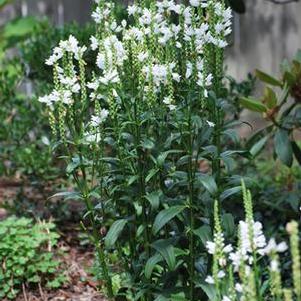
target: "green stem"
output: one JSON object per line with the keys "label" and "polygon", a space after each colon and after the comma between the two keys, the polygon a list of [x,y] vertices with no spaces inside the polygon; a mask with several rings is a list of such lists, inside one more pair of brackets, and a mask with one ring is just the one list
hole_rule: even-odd
{"label": "green stem", "polygon": [[195,300],[194,299],[194,279],[195,269],[194,265],[195,261],[195,256],[194,251],[195,247],[194,236],[193,230],[195,221],[194,220],[194,179],[195,175],[194,170],[192,157],[193,155],[193,142],[194,138],[192,125],[191,122],[191,108],[189,108],[188,124],[189,138],[189,158],[188,174],[189,204],[189,241],[189,252],[190,256],[189,261],[189,273],[190,277],[189,292],[189,297],[191,301]]}
{"label": "green stem", "polygon": [[86,195],[84,195],[84,201],[89,212],[89,220],[91,224],[92,228],[92,232],[93,242],[95,246],[97,254],[98,259],[101,266],[102,271],[104,279],[105,279],[108,296],[109,300],[114,300],[114,295],[113,291],[112,282],[109,273],[105,257],[105,253],[103,247],[101,243],[101,239],[102,239],[101,235],[97,228],[97,226],[95,222],[95,215],[93,209],[93,205],[91,202],[90,198]]}
{"label": "green stem", "polygon": [[[92,227],[92,236],[98,259],[102,270],[103,276],[105,280],[109,299],[112,300],[114,299],[114,296],[112,283],[107,266],[105,257],[105,253],[101,243],[102,238],[100,233],[97,227],[93,204],[92,203],[88,194],[89,190],[87,184],[86,172],[84,166],[81,164],[81,169],[83,177],[83,181],[84,187],[82,186],[79,187],[81,190],[84,200],[84,202],[88,211],[89,220]],[[81,153],[79,151],[81,163],[83,161]]]}

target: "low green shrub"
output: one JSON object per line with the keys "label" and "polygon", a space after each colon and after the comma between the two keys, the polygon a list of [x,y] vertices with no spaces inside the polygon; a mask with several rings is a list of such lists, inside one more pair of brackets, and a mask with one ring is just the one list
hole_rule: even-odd
{"label": "low green shrub", "polygon": [[33,223],[32,219],[11,217],[0,222],[0,298],[14,299],[18,294],[23,286],[34,286],[40,284],[45,285],[49,288],[56,288],[61,286],[66,279],[64,275],[59,270],[59,261],[55,260],[52,249],[56,246],[59,235],[54,230],[54,224],[47,222],[43,222]]}

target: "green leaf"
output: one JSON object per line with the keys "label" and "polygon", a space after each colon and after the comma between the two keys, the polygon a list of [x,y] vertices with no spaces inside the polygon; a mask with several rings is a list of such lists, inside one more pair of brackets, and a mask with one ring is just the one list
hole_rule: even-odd
{"label": "green leaf", "polygon": [[200,284],[200,286],[202,289],[206,294],[209,300],[216,300],[216,293],[215,286],[210,284]]}
{"label": "green leaf", "polygon": [[163,240],[158,240],[153,243],[152,242],[152,247],[157,251],[159,252],[166,262],[168,266],[168,268],[172,271],[175,269],[176,265],[176,260],[174,247],[171,243],[170,240],[165,240],[161,239]]}
{"label": "green leaf", "polygon": [[155,147],[155,143],[151,140],[146,138],[147,139],[144,139],[142,143],[142,147],[146,149],[150,149],[149,150],[154,148]]}
{"label": "green leaf", "polygon": [[156,298],[154,301],[170,301],[170,300],[162,295],[160,295],[157,297]]}
{"label": "green leaf", "polygon": [[153,226],[152,230],[154,235],[158,233],[162,228],[163,227],[172,219],[185,209],[185,206],[175,206],[162,210],[156,217]]}
{"label": "green leaf", "polygon": [[170,300],[171,301],[187,301],[186,296],[185,298],[185,293],[183,292],[179,292],[181,293],[173,294],[171,295]]}
{"label": "green leaf", "polygon": [[133,175],[135,176],[132,176],[128,179],[127,184],[129,187],[131,185],[139,179],[139,176],[137,175]]}
{"label": "green leaf", "polygon": [[112,247],[116,242],[118,238],[125,226],[127,222],[127,220],[126,219],[122,219],[114,222],[110,228],[105,238],[105,245],[108,247]]}
{"label": "green leaf", "polygon": [[204,225],[199,228],[194,230],[193,229],[194,234],[200,238],[203,245],[206,246],[206,242],[208,241],[212,241],[212,232],[210,226],[206,225]]}
{"label": "green leaf", "polygon": [[222,225],[226,232],[228,236],[232,236],[235,232],[235,224],[234,219],[232,214],[227,213],[222,215]]}
{"label": "green leaf", "polygon": [[269,109],[273,109],[277,104],[277,102],[278,102],[276,93],[269,87],[265,87],[264,94],[263,102],[266,104]]}
{"label": "green leaf", "polygon": [[12,2],[14,0],[0,0],[0,9],[1,9],[6,5]]}
{"label": "green leaf", "polygon": [[147,184],[159,171],[159,170],[154,168],[153,170],[152,168],[146,177],[145,181],[146,181]]}
{"label": "green leaf", "polygon": [[214,195],[217,191],[217,186],[215,181],[213,177],[209,175],[205,174],[198,174],[198,179],[204,187],[208,190],[210,194]]}
{"label": "green leaf", "polygon": [[253,98],[250,98],[244,97],[240,99],[240,101],[241,105],[245,108],[255,112],[260,112],[262,113],[267,111],[267,110],[266,106],[259,101]]}
{"label": "green leaf", "polygon": [[255,72],[256,77],[262,81],[266,83],[271,85],[276,86],[282,87],[282,82],[278,80],[270,75],[257,69]]}
{"label": "green leaf", "polygon": [[254,157],[256,157],[261,151],[264,147],[269,138],[269,136],[264,136],[266,137],[261,138],[259,141],[254,144],[250,150],[251,155]]}
{"label": "green leaf", "polygon": [[300,48],[297,52],[297,54],[296,54],[294,59],[297,61],[301,63],[301,50]]}
{"label": "green leaf", "polygon": [[301,150],[297,143],[294,141],[292,141],[292,146],[293,152],[297,161],[298,161],[299,165],[301,165]]}
{"label": "green leaf", "polygon": [[276,133],[274,137],[275,153],[276,151],[277,156],[283,163],[289,167],[292,165],[293,161],[293,154],[292,145],[289,136],[288,132],[285,130],[281,129],[276,132]]}
{"label": "green leaf", "polygon": [[81,200],[83,199],[82,195],[78,192],[70,192],[66,191],[68,192],[60,192],[53,195],[49,198],[50,200],[50,198],[63,197],[65,201],[66,200],[72,199],[77,200]]}
{"label": "green leaf", "polygon": [[28,17],[24,17],[15,19],[6,23],[6,24],[3,29],[3,38],[6,39],[17,39],[19,40],[24,38],[30,35],[40,23],[35,17],[30,16]]}
{"label": "green leaf", "polygon": [[154,268],[159,262],[163,260],[163,258],[161,254],[157,253],[154,256],[150,257],[146,263],[144,271],[144,274],[147,279],[150,279],[152,273]]}
{"label": "green leaf", "polygon": [[241,192],[241,186],[235,186],[237,187],[233,187],[228,189],[224,191],[223,192],[220,197],[222,201],[234,194],[239,193],[237,192]]}
{"label": "green leaf", "polygon": [[157,191],[147,194],[145,197],[150,203],[153,211],[157,210],[160,204],[160,198],[162,195],[162,191],[160,190],[158,191]]}
{"label": "green leaf", "polygon": [[175,150],[170,150],[165,152],[164,152],[159,155],[156,160],[157,161],[157,165],[160,167],[161,167],[164,165],[166,158],[167,160],[168,155],[173,154],[183,153],[181,152],[183,151]]}

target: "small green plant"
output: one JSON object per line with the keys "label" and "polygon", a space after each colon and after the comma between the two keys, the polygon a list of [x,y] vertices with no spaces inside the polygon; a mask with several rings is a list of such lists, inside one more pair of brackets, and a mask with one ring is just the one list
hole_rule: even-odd
{"label": "small green plant", "polygon": [[[213,241],[206,241],[207,252],[213,256],[212,274],[205,279],[206,284],[201,284],[211,301],[230,301],[243,300],[248,301],[269,300],[273,300],[277,301],[284,300],[290,301],[294,300],[301,301],[301,277],[298,223],[294,221],[288,223],[286,229],[290,236],[290,251],[291,257],[290,264],[291,272],[288,268],[282,261],[281,257],[288,255],[288,247],[285,242],[277,243],[273,237],[268,242],[264,234],[262,223],[254,220],[252,199],[250,191],[246,189],[244,182],[242,182],[242,186],[245,215],[245,220],[241,220],[239,223],[236,244],[236,248],[231,244],[226,244],[226,237],[223,232],[218,208],[216,203],[214,216],[215,224]],[[291,288],[283,288],[286,286]]]}
{"label": "small green plant", "polygon": [[64,275],[59,272],[59,262],[55,260],[52,250],[56,245],[59,236],[54,230],[54,224],[45,222],[33,223],[32,219],[11,217],[0,223],[0,298],[14,299],[23,287],[41,285],[45,285],[49,288],[56,288],[61,286],[66,279]]}

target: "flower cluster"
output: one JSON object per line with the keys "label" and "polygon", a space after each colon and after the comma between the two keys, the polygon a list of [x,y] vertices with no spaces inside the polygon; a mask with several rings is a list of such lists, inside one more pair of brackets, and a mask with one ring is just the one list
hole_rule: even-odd
{"label": "flower cluster", "polygon": [[[250,300],[258,300],[259,296],[255,286],[262,281],[257,278],[262,276],[257,272],[263,268],[264,264],[259,263],[264,257],[268,257],[270,261],[269,265],[266,269],[269,273],[270,294],[279,301],[283,296],[292,296],[292,295],[292,290],[282,288],[281,274],[279,254],[287,251],[289,246],[284,242],[277,244],[274,237],[267,242],[263,230],[262,224],[258,221],[248,220],[251,216],[250,209],[252,207],[250,193],[242,181],[242,185],[246,214],[246,221],[239,221],[238,242],[238,246],[235,251],[232,245],[225,246],[225,239],[221,229],[219,218],[215,218],[215,232],[213,241],[207,241],[206,246],[208,253],[213,255],[213,275],[206,278],[205,281],[210,284],[214,285],[221,301]],[[297,241],[298,241],[298,228],[296,222],[291,222],[287,228],[291,238],[291,249],[293,261],[293,268],[294,290],[297,297],[301,294],[299,287],[301,279],[300,270],[300,258]],[[284,300],[293,300],[291,298]]]}
{"label": "flower cluster", "polygon": [[[71,36],[66,40],[60,42],[58,47],[54,48],[52,55],[46,60],[46,64],[54,67],[54,77],[55,87],[53,92],[38,99],[53,110],[59,105],[74,105],[78,99],[85,100],[87,88],[91,100],[97,100],[96,107],[99,101],[107,100],[111,116],[115,115],[117,109],[116,100],[119,94],[119,89],[127,89],[127,79],[135,74],[137,78],[137,91],[143,91],[143,100],[152,105],[159,102],[166,106],[171,111],[176,110],[181,104],[181,99],[177,95],[178,87],[189,88],[193,82],[197,85],[200,100],[203,104],[208,95],[207,91],[213,85],[214,75],[206,66],[204,61],[208,61],[206,54],[211,46],[222,49],[227,45],[226,38],[231,31],[231,11],[222,4],[213,0],[203,1],[190,1],[188,5],[171,0],[155,1],[148,7],[135,4],[128,6],[127,12],[129,20],[122,20],[118,24],[114,15],[114,3],[97,0],[92,16],[98,27],[97,33],[90,38],[92,50],[97,51],[96,65],[100,71],[93,75],[91,82],[85,83],[84,65],[83,56],[86,50],[85,46],[81,47],[75,37]],[[135,67],[127,68],[133,62]],[[76,67],[76,60],[80,66]],[[66,112],[61,116],[66,116]]]}
{"label": "flower cluster", "polygon": [[[204,66],[203,59],[205,50],[208,45],[223,48],[227,45],[226,38],[231,33],[231,10],[223,5],[212,0],[206,1],[191,1],[188,6],[182,3],[177,3],[173,0],[165,1],[155,1],[148,7],[140,6],[136,4],[129,5],[127,10],[129,19],[133,18],[134,22],[123,21],[118,25],[113,17],[110,17],[113,6],[102,1],[96,1],[98,5],[92,16],[97,24],[105,28],[106,34],[91,38],[91,49],[98,50],[97,65],[103,71],[98,80],[105,85],[119,83],[125,71],[124,66],[128,59],[137,63],[137,69],[135,70],[146,93],[156,93],[152,97],[158,97],[164,87],[169,87],[169,95],[159,99],[171,109],[177,108],[173,100],[175,92],[170,88],[177,84],[187,84],[193,79],[200,88],[201,98],[207,97],[207,89],[212,85],[213,75]],[[203,17],[203,9],[211,6],[211,10],[206,10],[207,18]],[[207,19],[216,21],[206,21]]]}

